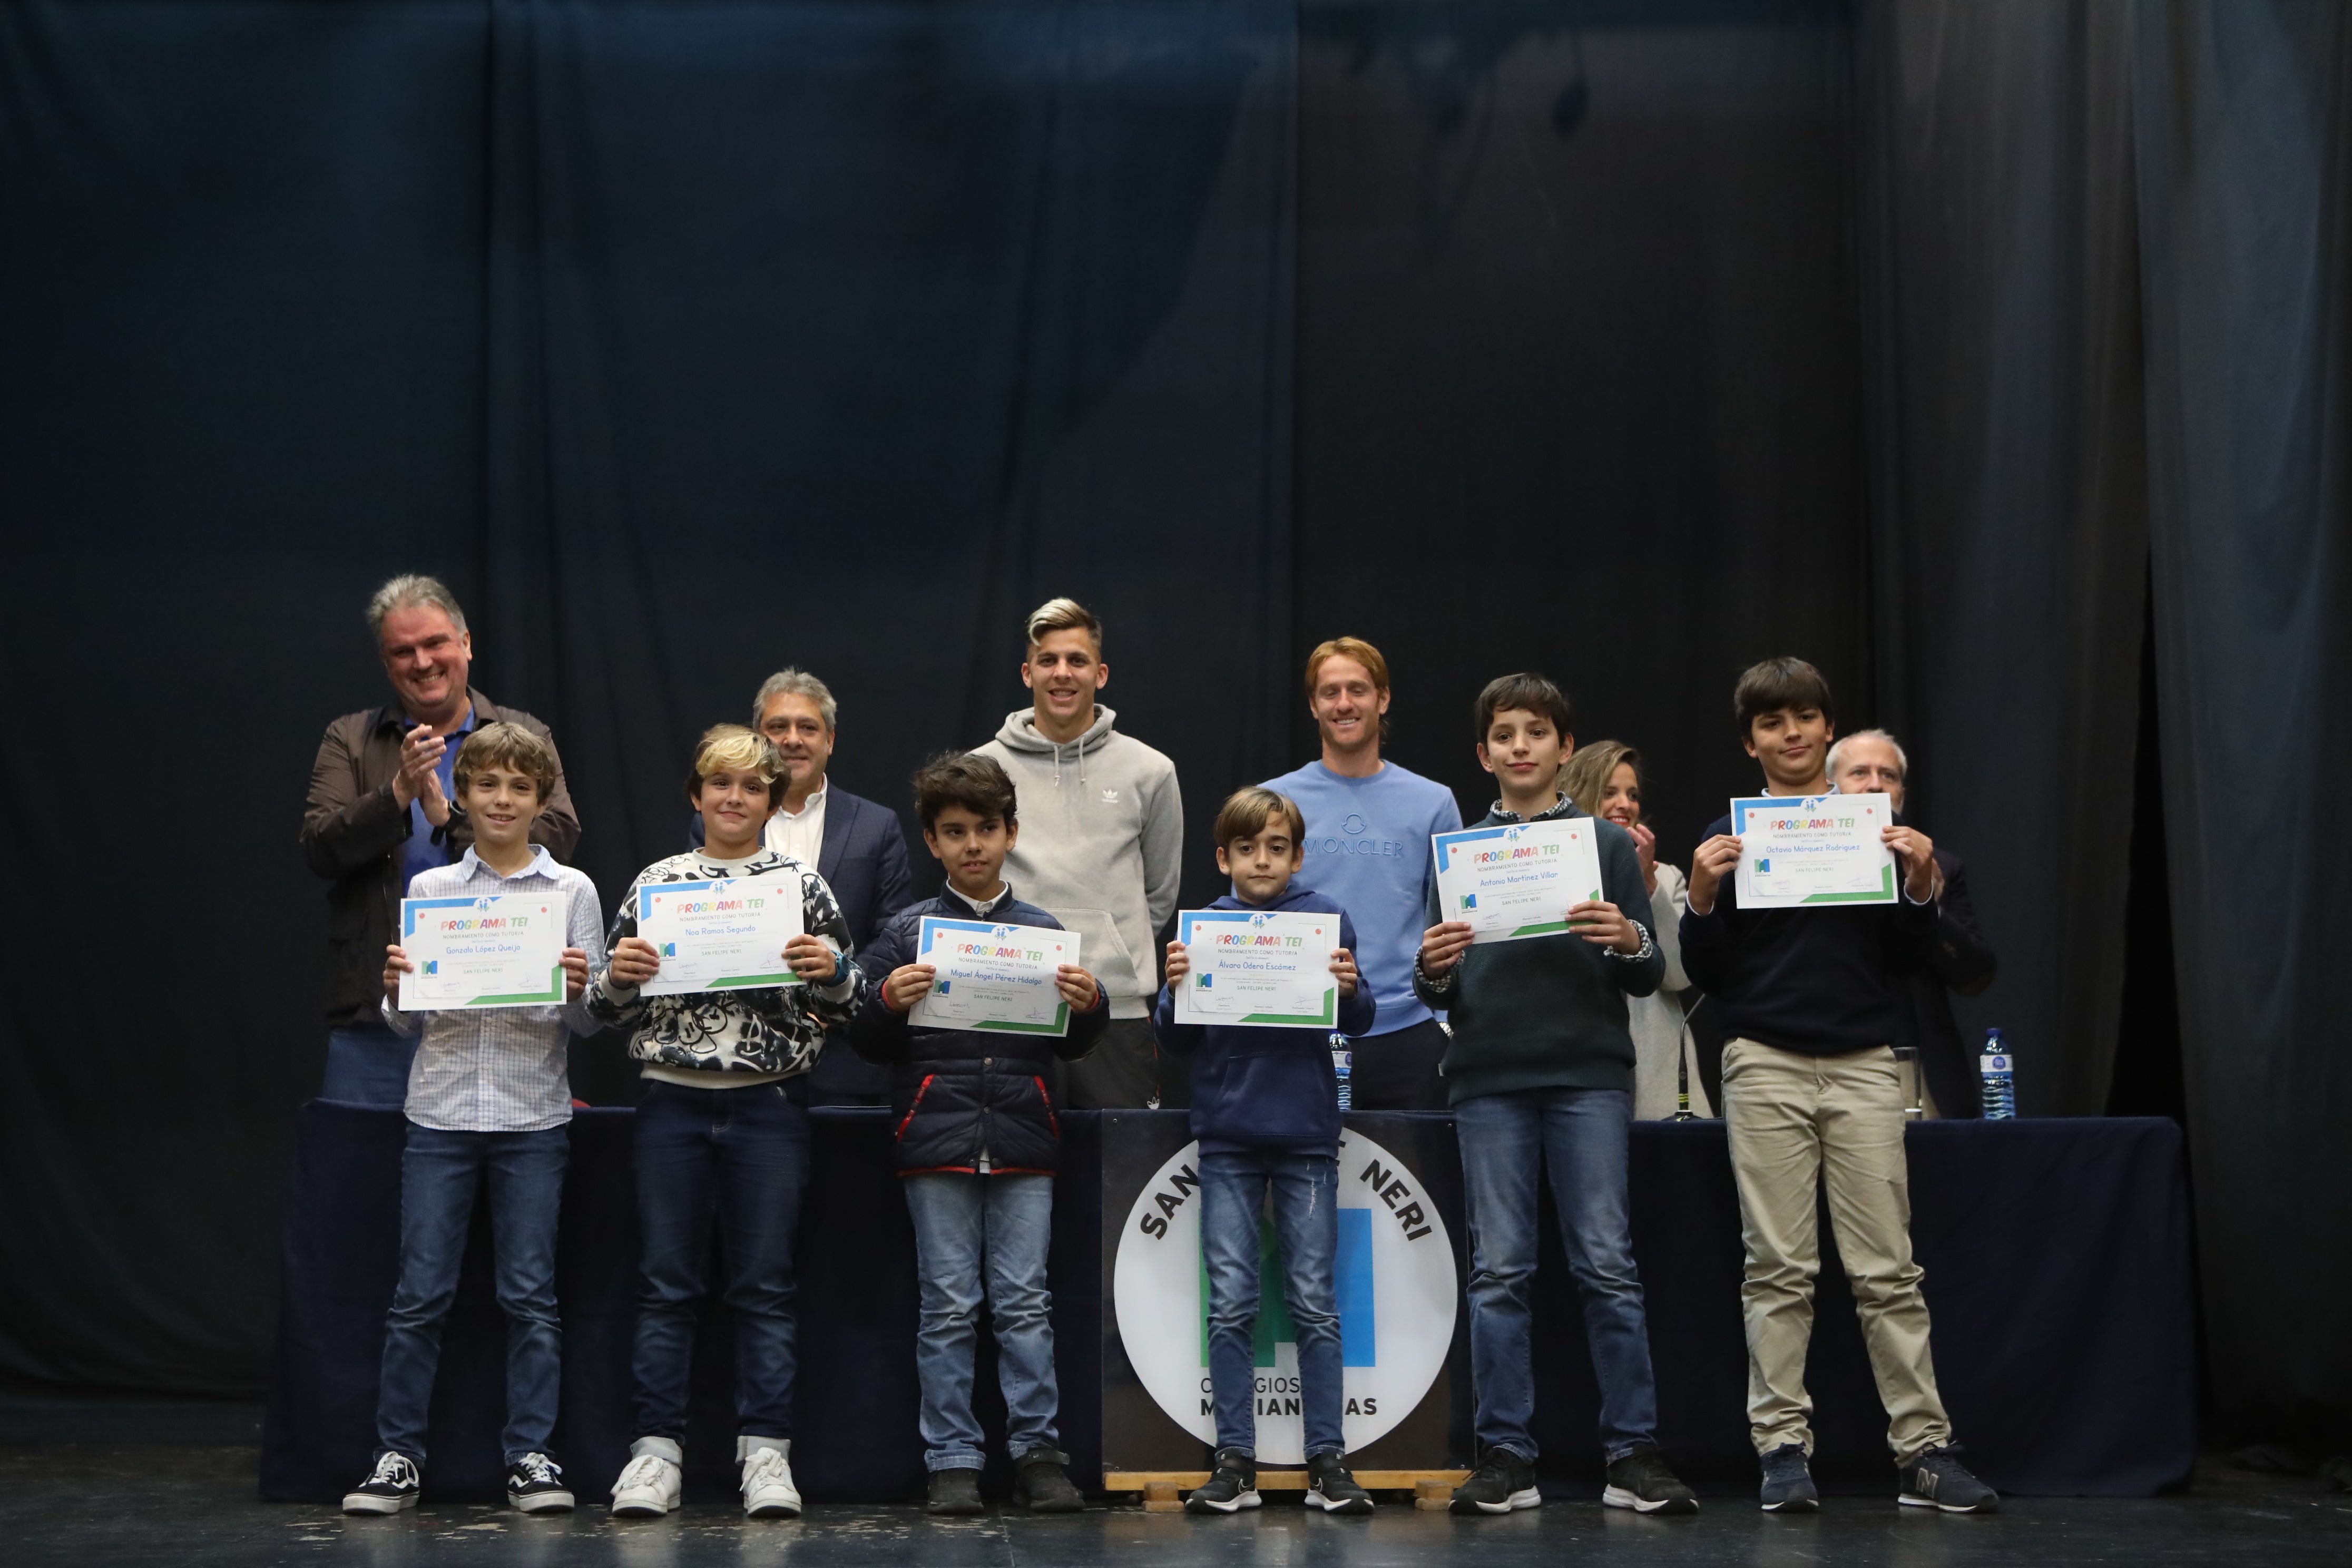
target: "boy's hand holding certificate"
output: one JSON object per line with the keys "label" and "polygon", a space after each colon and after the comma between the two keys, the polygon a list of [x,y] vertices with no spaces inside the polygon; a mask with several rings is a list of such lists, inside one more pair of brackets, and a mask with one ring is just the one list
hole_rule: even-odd
{"label": "boy's hand holding certificate", "polygon": [[399,974],[398,1005],[404,1013],[562,1004],[568,999],[563,967],[569,899],[562,892],[402,900],[400,946],[409,963]]}
{"label": "boy's hand holding certificate", "polygon": [[638,889],[637,936],[651,944],[659,959],[658,972],[639,987],[645,995],[656,995],[803,984],[785,961],[784,949],[803,932],[802,889],[797,876],[654,883]]}
{"label": "boy's hand holding certificate", "polygon": [[1183,1023],[1276,1027],[1337,1026],[1339,986],[1332,966],[1341,936],[1338,915],[1239,910],[1181,910],[1176,941],[1183,947],[1187,968],[1172,985],[1175,1019]]}
{"label": "boy's hand holding certificate", "polygon": [[1574,904],[1604,900],[1598,852],[1596,818],[1572,817],[1539,822],[1500,825],[1433,836],[1440,921],[1467,923],[1473,943],[1523,939],[1570,931],[1569,911]]}
{"label": "boy's hand holding certificate", "polygon": [[920,921],[914,964],[932,969],[929,988],[912,1005],[908,1020],[917,1026],[1063,1037],[1067,1034],[1071,1006],[1060,990],[1059,970],[1078,964],[1081,942],[1077,933],[1026,925],[926,917]]}
{"label": "boy's hand holding certificate", "polygon": [[1885,904],[1897,901],[1898,859],[1885,840],[1885,831],[1895,826],[1891,798],[1884,794],[1831,794],[1814,796],[1771,796],[1732,799],[1730,834],[1740,840],[1735,887],[1740,909],[1764,909],[1840,904]]}

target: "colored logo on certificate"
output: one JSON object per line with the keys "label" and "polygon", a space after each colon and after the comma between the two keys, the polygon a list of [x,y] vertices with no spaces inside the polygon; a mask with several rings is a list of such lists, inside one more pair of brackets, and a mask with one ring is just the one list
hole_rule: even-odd
{"label": "colored logo on certificate", "polygon": [[1771,869],[1771,863],[1769,858],[1759,858],[1756,869],[1759,873],[1769,874]]}
{"label": "colored logo on certificate", "polygon": [[1477,895],[1474,893],[1467,893],[1460,896],[1460,909],[1466,910],[1477,909]]}
{"label": "colored logo on certificate", "polygon": [[937,994],[943,995],[948,994],[951,988],[951,982],[945,979],[940,979],[936,984],[934,988]]}
{"label": "colored logo on certificate", "polygon": [[661,943],[660,952],[660,957],[675,957],[677,953],[677,944],[673,942]]}
{"label": "colored logo on certificate", "polygon": [[1212,988],[1213,978],[1213,973],[1207,972],[1202,972],[1198,976],[1196,982],[1196,989],[1204,990]]}
{"label": "colored logo on certificate", "polygon": [[427,960],[423,963],[422,971],[423,974],[429,976],[438,975],[438,964],[437,960]]}
{"label": "colored logo on certificate", "polygon": [[992,928],[991,934],[992,938],[998,941],[1010,940],[1019,928],[1010,924],[1000,924]]}

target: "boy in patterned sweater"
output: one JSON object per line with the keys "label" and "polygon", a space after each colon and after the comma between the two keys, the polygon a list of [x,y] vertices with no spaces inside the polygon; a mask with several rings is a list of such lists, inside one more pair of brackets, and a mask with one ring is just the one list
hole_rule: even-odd
{"label": "boy in patterned sweater", "polygon": [[[686,793],[706,824],[705,845],[646,868],[623,900],[611,930],[611,963],[590,981],[584,1005],[599,1025],[626,1028],[646,1087],[635,1119],[643,1284],[635,1342],[635,1404],[631,1459],[614,1486],[612,1512],[626,1516],[663,1515],[679,1504],[693,1334],[703,1298],[714,1213],[723,1237],[737,1344],[738,1459],[745,1511],[752,1517],[796,1517],[802,1507],[789,1463],[795,1353],[793,1246],[810,1160],[805,1084],[828,1029],[846,1024],[866,994],[847,929],[833,894],[815,869],[762,845],[764,825],[781,803],[786,770],[772,742],[741,725],[717,725],[702,736]],[[659,974],[661,956],[637,931],[638,890],[650,884],[721,879],[798,880],[803,927],[780,954],[799,984],[648,996],[639,989]]]}

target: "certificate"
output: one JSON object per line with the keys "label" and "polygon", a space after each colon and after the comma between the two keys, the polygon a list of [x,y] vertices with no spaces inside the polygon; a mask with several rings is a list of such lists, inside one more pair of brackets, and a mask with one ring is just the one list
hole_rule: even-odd
{"label": "certificate", "polygon": [[910,1023],[924,1027],[1066,1037],[1071,1010],[1057,989],[1056,972],[1060,965],[1077,963],[1081,940],[1077,933],[1026,925],[926,917],[920,922],[915,963],[932,964],[937,972],[932,990],[916,1003],[909,1015]]}
{"label": "certificate", "polygon": [[1841,904],[1886,904],[1898,900],[1895,855],[1881,841],[1881,830],[1893,824],[1893,805],[1886,794],[1830,795],[1806,797],[1748,797],[1731,799],[1731,832],[1743,841],[1735,883],[1738,903],[1743,910]]}
{"label": "certificate", "polygon": [[1331,952],[1339,946],[1339,918],[1333,914],[1213,910],[1179,912],[1177,939],[1187,947],[1191,972],[1174,994],[1174,1016],[1178,1022],[1227,1026],[1337,1027],[1338,987],[1329,969]]}
{"label": "certificate", "polygon": [[397,1005],[404,1012],[564,1004],[567,987],[561,963],[567,931],[569,895],[560,892],[402,900],[401,944],[414,967],[400,977]]}
{"label": "certificate", "polygon": [[1441,921],[1464,921],[1473,927],[1473,943],[1530,938],[1570,931],[1567,910],[1578,901],[1602,900],[1596,818],[1576,817],[1475,828],[1433,836]]}
{"label": "certificate", "polygon": [[659,995],[802,984],[782,957],[786,943],[803,932],[802,889],[797,875],[653,883],[638,888],[637,935],[654,945],[661,963],[657,974],[640,988],[644,995]]}

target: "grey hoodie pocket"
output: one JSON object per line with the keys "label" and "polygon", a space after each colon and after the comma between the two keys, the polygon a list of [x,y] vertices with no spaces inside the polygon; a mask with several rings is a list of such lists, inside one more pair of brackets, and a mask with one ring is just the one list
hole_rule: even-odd
{"label": "grey hoodie pocket", "polygon": [[1069,908],[1053,910],[1064,926],[1080,937],[1079,963],[1096,977],[1108,994],[1115,998],[1146,994],[1133,954],[1120,936],[1112,914],[1100,909]]}

